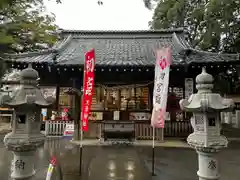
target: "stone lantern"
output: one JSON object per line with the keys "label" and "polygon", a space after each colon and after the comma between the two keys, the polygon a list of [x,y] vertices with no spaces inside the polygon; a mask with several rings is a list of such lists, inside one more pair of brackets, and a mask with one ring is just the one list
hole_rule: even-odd
{"label": "stone lantern", "polygon": [[29,67],[20,72],[20,77],[19,88],[14,92],[11,97],[7,95],[2,96],[0,102],[2,106],[8,107],[14,109],[12,131],[6,135],[4,139],[4,143],[7,149],[13,152],[14,155],[12,167],[11,178],[16,179],[22,179],[29,178],[35,174],[34,164],[35,160],[35,153],[38,147],[42,146],[44,144],[45,136],[40,132],[41,118],[41,109],[48,107],[53,104],[55,100],[52,96],[45,99],[43,94],[38,86],[38,72],[29,65]]}
{"label": "stone lantern", "polygon": [[228,142],[225,136],[222,136],[220,132],[221,131],[221,127],[220,112],[225,111],[230,111],[234,108],[234,103],[232,100],[223,98],[217,93],[212,93],[213,85],[213,79],[212,75],[208,74],[204,67],[201,74],[196,77],[196,89],[199,91],[195,94],[192,94],[188,100],[180,100],[180,106],[182,110],[193,113],[193,117],[191,119],[191,124],[194,130],[194,132],[188,136],[187,140],[188,144],[196,150],[198,154],[199,168],[197,175],[199,176],[199,180],[216,180],[220,178],[219,173],[218,164],[216,156],[218,151],[222,148],[227,147]]}

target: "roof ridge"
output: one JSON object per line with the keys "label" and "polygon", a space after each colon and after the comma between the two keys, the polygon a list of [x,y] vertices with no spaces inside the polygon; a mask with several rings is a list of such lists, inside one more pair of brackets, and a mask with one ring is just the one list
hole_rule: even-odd
{"label": "roof ridge", "polygon": [[4,56],[7,57],[20,57],[18,58],[22,57],[37,56],[42,55],[46,55],[52,53],[54,53],[55,50],[53,49],[45,49],[47,50],[37,51],[31,52],[27,52],[16,54],[4,53]]}
{"label": "roof ridge", "polygon": [[19,58],[35,56],[43,55],[47,55],[52,53],[56,53],[66,47],[67,44],[71,41],[72,35],[69,35],[66,39],[65,37],[63,41],[58,41],[61,43],[57,44],[56,44],[51,48],[44,50],[41,51],[27,52],[17,54],[13,54],[5,53],[4,56],[7,57],[12,57]]}
{"label": "roof ridge", "polygon": [[172,34],[165,34],[160,36],[155,34],[156,35],[130,35],[132,36],[126,35],[115,34],[109,35],[111,34],[107,35],[108,34],[103,35],[99,35],[95,34],[91,35],[90,34],[88,35],[84,34],[80,35],[81,34],[77,35],[77,33],[74,37],[74,34],[72,39],[103,39],[107,40],[109,39],[113,40],[114,39],[125,39],[123,40],[132,39],[151,39],[168,38],[172,38]]}
{"label": "roof ridge", "polygon": [[188,44],[186,45],[187,42],[184,42],[187,40],[179,39],[181,38],[177,35],[175,34],[177,33],[173,33],[172,36],[172,44],[176,44],[177,47],[175,48],[178,48],[178,53],[182,56],[183,56],[184,59],[185,55],[187,55],[187,50],[188,52],[189,48],[187,45],[191,46]]}
{"label": "roof ridge", "polygon": [[[179,39],[179,37],[175,34],[177,33],[173,33],[172,35],[173,39],[177,44],[177,45],[181,46],[179,47],[183,49],[178,53],[181,53],[181,51],[190,51],[194,53],[204,54],[205,55],[220,56],[228,56],[235,57],[239,59],[239,55],[237,53],[233,54],[227,53],[219,53],[206,51],[200,50],[198,50],[192,47],[191,46],[188,42],[185,42],[183,43],[184,40]],[[188,44],[185,44],[186,43]]]}
{"label": "roof ridge", "polygon": [[207,55],[222,56],[230,56],[234,57],[234,56],[238,57],[239,56],[238,53],[224,53],[218,52],[220,53],[214,52],[212,52],[200,50],[192,48],[189,48],[189,50],[191,50],[193,52],[197,53],[201,53]]}
{"label": "roof ridge", "polygon": [[[189,50],[196,53],[202,53],[208,55],[223,56],[238,56],[238,54],[237,53],[233,54],[228,53],[224,53],[218,52],[220,53],[205,51],[196,49],[192,47],[191,46],[187,41],[183,40],[180,40],[178,36],[177,37],[176,33],[173,33],[172,35],[174,40],[176,40],[177,44],[181,46],[183,49],[184,50]],[[184,44],[183,42],[184,41]]]}
{"label": "roof ridge", "polygon": [[66,39],[65,37],[62,41],[60,41],[59,45],[54,45],[56,46],[52,48],[53,50],[54,48],[55,52],[61,51],[63,49],[70,43],[72,39],[72,35],[68,35]]}
{"label": "roof ridge", "polygon": [[182,28],[169,28],[167,29],[157,29],[153,30],[149,29],[150,30],[81,30],[65,29],[61,30],[61,33],[104,33],[102,34],[109,33],[167,33],[180,32],[184,32],[184,29]]}
{"label": "roof ridge", "polygon": [[183,43],[181,43],[181,42],[177,36],[176,33],[173,33],[172,35],[173,41],[174,39],[176,43],[184,50],[186,49],[186,45],[185,47]]}

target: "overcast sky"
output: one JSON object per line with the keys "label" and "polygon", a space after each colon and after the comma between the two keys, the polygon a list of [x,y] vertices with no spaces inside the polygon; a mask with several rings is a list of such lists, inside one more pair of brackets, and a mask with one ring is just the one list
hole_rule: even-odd
{"label": "overcast sky", "polygon": [[98,0],[62,0],[62,4],[56,4],[56,0],[44,0],[46,6],[48,11],[54,13],[56,16],[56,24],[61,28],[65,29],[88,30],[137,30],[148,29],[148,23],[151,19],[152,15],[152,12],[145,8],[142,0],[102,0],[103,4],[102,6],[97,5]]}

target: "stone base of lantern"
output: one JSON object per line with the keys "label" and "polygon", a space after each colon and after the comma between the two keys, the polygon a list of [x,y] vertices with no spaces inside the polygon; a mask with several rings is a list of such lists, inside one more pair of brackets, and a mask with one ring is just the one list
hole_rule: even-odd
{"label": "stone base of lantern", "polygon": [[35,175],[35,171],[34,164],[36,158],[35,157],[35,151],[28,151],[24,152],[13,152],[14,155],[12,165],[11,174],[11,178],[14,179],[27,179]]}
{"label": "stone base of lantern", "polygon": [[198,159],[199,169],[197,173],[198,177],[199,175],[199,180],[218,180],[220,179],[218,163],[217,158],[217,151],[213,152],[206,152],[197,150],[198,155]]}

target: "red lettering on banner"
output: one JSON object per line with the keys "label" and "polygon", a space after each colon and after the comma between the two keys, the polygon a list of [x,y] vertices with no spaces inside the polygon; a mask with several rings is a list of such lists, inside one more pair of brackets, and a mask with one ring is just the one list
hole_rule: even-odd
{"label": "red lettering on banner", "polygon": [[88,77],[87,81],[87,85],[86,94],[90,96],[92,96],[93,82],[93,77]]}

